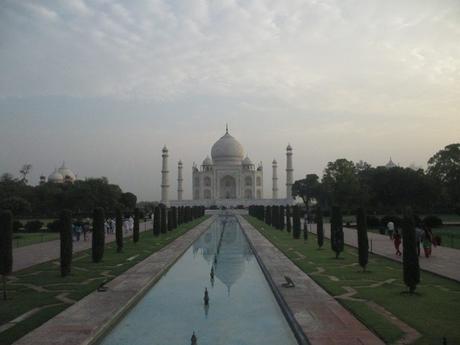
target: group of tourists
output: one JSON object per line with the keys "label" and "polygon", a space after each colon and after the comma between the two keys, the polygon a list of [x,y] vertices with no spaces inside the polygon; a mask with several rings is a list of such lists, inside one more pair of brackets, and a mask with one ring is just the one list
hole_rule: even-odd
{"label": "group of tourists", "polygon": [[[436,246],[436,242],[434,241],[434,237],[431,228],[426,225],[422,223],[418,223],[415,228],[416,246],[418,256],[420,256],[421,250],[422,245],[426,259],[430,257],[432,252],[432,245]],[[402,242],[402,230],[395,226],[394,221],[388,221],[387,226],[388,234],[390,235],[390,239],[393,240],[396,251],[396,256],[401,256],[400,246]]]}
{"label": "group of tourists", "polygon": [[[89,219],[84,220],[79,220],[75,221],[72,225],[73,240],[79,242],[83,234],[83,240],[86,241],[88,237],[88,233],[90,232],[91,228]],[[128,232],[133,232],[134,226],[134,217],[130,216],[123,219],[122,224],[122,228],[125,234],[130,233]],[[108,217],[104,222],[105,233],[109,235],[110,234],[115,234],[116,220],[113,218]]]}

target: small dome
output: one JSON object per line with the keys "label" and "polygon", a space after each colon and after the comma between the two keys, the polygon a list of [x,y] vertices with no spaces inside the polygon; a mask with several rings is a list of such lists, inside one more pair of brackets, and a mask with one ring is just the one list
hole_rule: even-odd
{"label": "small dome", "polygon": [[292,151],[292,148],[290,144],[289,143],[286,149],[288,151]]}
{"label": "small dome", "polygon": [[57,172],[62,175],[65,181],[67,179],[73,182],[76,178],[75,174],[70,169],[65,166],[65,162],[63,162],[62,166],[59,168]]}
{"label": "small dome", "polygon": [[212,147],[211,154],[213,162],[218,163],[237,164],[241,164],[244,156],[244,151],[242,145],[232,136],[228,132],[219,139]]}
{"label": "small dome", "polygon": [[212,162],[209,156],[207,156],[203,161],[202,165],[207,166],[212,165]]}
{"label": "small dome", "polygon": [[168,150],[165,144],[162,150],[162,152],[168,152]]}
{"label": "small dome", "polygon": [[62,183],[64,182],[64,178],[62,174],[59,173],[57,169],[55,169],[55,171],[51,174],[48,177],[48,182],[55,183]]}
{"label": "small dome", "polygon": [[242,163],[244,165],[253,165],[253,163],[248,156],[246,156]]}
{"label": "small dome", "polygon": [[275,158],[272,163],[273,165],[277,165],[277,162]]}

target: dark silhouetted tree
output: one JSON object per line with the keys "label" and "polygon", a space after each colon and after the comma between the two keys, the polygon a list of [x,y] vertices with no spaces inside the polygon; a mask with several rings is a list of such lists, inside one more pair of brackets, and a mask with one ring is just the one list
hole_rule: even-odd
{"label": "dark silhouetted tree", "polygon": [[415,224],[413,212],[410,208],[406,208],[404,214],[402,231],[403,239],[403,273],[404,281],[409,290],[411,294],[415,292],[417,284],[420,282],[420,273],[419,260],[417,252],[416,243]]}
{"label": "dark silhouetted tree", "polygon": [[332,207],[331,222],[331,248],[336,254],[336,258],[338,258],[340,253],[344,250],[344,238],[343,227],[342,216],[340,208],[341,207],[335,206]]}
{"label": "dark silhouetted tree", "polygon": [[163,234],[167,232],[167,210],[166,206],[161,206],[160,209],[161,213],[160,220],[160,225],[161,233]]}
{"label": "dark silhouetted tree", "polygon": [[322,211],[320,205],[317,205],[316,210],[316,216],[317,236],[317,241],[319,250],[321,247],[322,249],[322,247],[324,243],[324,233],[323,220]]}
{"label": "dark silhouetted tree", "polygon": [[13,262],[12,247],[13,218],[11,211],[0,211],[0,274],[2,274],[3,286],[3,299],[7,300],[6,279],[7,275],[11,274]]}
{"label": "dark silhouetted tree", "polygon": [[116,237],[117,251],[118,253],[122,252],[123,246],[123,232],[122,227],[123,217],[121,209],[117,208],[116,210],[115,217],[116,227],[115,231]]}
{"label": "dark silhouetted tree", "polygon": [[135,208],[134,211],[134,216],[133,235],[133,242],[136,243],[139,241],[139,228],[140,212],[139,208]]}
{"label": "dark silhouetted tree", "polygon": [[61,276],[64,277],[71,273],[71,266],[73,249],[72,228],[72,214],[70,210],[62,210],[59,221],[60,235],[60,266]]}
{"label": "dark silhouetted tree", "polygon": [[357,212],[357,229],[358,243],[359,263],[365,272],[368,262],[368,243],[367,224],[367,220],[366,213],[364,208],[359,208]]}
{"label": "dark silhouetted tree", "polygon": [[286,207],[286,229],[289,234],[291,231],[291,208],[288,204]]}
{"label": "dark silhouetted tree", "polygon": [[294,206],[293,207],[293,238],[295,239],[299,239],[301,234],[301,230],[300,213],[299,207],[296,205]]}
{"label": "dark silhouetted tree", "polygon": [[160,217],[161,219],[161,208],[158,206],[156,206],[154,210],[153,230],[154,237],[155,236],[159,236],[161,232]]}

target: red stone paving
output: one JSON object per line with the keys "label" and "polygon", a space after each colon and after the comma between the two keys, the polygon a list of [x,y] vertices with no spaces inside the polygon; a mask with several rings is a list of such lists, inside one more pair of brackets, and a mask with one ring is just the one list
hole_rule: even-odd
{"label": "red stone paving", "polygon": [[[13,249],[13,272],[15,272],[32,266],[41,263],[56,259],[60,257],[60,240],[54,240],[17,248]],[[83,236],[82,234],[79,242],[75,241],[73,244],[73,252],[76,253],[91,248],[91,234],[89,234],[87,240],[88,241],[83,241]],[[141,232],[152,229],[152,222],[147,222],[141,223],[139,227]],[[115,241],[115,234],[106,234],[105,241],[107,243]],[[123,235],[126,237],[132,235],[132,231]]]}
{"label": "red stone paving", "polygon": [[[312,345],[381,345],[385,343],[374,334],[310,278],[243,218],[239,216],[239,220],[250,241],[269,272],[273,280],[278,287],[283,298],[286,302],[304,333]],[[281,284],[285,283],[284,276],[289,276],[297,285],[293,288],[283,288]]]}

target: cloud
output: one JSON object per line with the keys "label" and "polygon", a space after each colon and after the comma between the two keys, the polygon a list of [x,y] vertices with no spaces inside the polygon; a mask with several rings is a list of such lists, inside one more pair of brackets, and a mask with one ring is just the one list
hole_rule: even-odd
{"label": "cloud", "polygon": [[[29,114],[51,100],[71,99],[72,106],[46,109],[56,116],[83,117],[79,109],[101,116],[115,116],[112,104],[124,103],[126,114],[135,118],[153,117],[169,124],[161,132],[177,130],[175,141],[188,132],[180,124],[210,131],[205,138],[209,141],[220,133],[217,129],[229,119],[249,138],[254,127],[279,138],[275,144],[282,148],[288,140],[302,141],[305,133],[316,140],[341,133],[351,133],[372,144],[368,147],[383,153],[384,137],[412,130],[415,139],[422,131],[432,147],[442,142],[442,134],[449,139],[459,130],[458,113],[460,102],[460,4],[457,0],[437,2],[425,0],[360,2],[337,0],[316,1],[294,0],[281,1],[261,0],[205,0],[187,1],[157,0],[107,1],[7,0],[0,5],[0,100],[4,102],[0,116]],[[348,148],[360,150],[363,146],[349,138]],[[16,100],[35,104],[24,110]],[[429,129],[436,128],[436,135],[430,136]],[[257,148],[258,142],[247,140]],[[300,153],[307,160],[308,152]],[[189,118],[200,122],[191,124]],[[388,151],[398,149],[395,144]]]}

